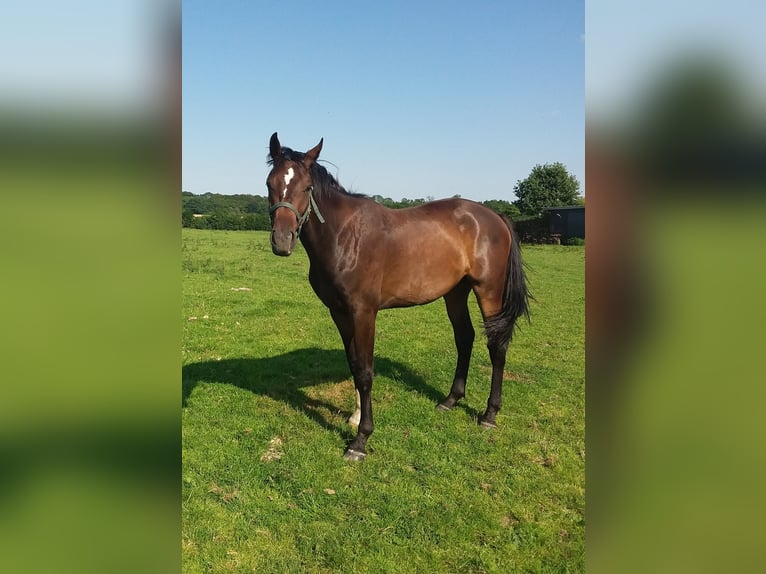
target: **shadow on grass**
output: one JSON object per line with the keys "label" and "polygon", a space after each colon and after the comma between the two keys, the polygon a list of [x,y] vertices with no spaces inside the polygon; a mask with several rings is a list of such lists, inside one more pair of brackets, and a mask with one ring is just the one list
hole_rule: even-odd
{"label": "shadow on grass", "polygon": [[[229,384],[283,402],[304,413],[322,427],[335,432],[348,439],[353,437],[351,428],[347,425],[338,426],[325,418],[318,408],[323,408],[331,412],[339,412],[339,406],[308,396],[304,388],[329,383],[338,383],[351,378],[345,354],[342,350],[330,350],[314,348],[305,348],[269,358],[244,358],[202,362],[185,365],[182,370],[182,405],[186,408],[189,397],[199,382]],[[426,383],[423,377],[402,363],[381,357],[375,357],[375,375],[390,378],[429,398],[435,404],[446,398],[444,394]]]}

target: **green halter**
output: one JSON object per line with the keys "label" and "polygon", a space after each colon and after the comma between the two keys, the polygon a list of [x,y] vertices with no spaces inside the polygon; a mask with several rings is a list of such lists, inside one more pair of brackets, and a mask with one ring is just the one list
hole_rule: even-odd
{"label": "green halter", "polygon": [[297,209],[292,203],[286,202],[279,202],[270,207],[269,212],[270,217],[278,208],[283,207],[288,209],[294,213],[298,221],[297,237],[299,237],[304,223],[308,220],[312,207],[315,212],[321,224],[325,223],[325,220],[321,214],[317,205],[313,197],[313,185],[307,191],[309,195],[309,203],[304,213],[301,215]]}

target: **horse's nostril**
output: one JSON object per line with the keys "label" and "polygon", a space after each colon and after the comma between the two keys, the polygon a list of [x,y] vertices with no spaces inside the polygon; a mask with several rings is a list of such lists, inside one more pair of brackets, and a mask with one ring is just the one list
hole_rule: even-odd
{"label": "horse's nostril", "polygon": [[291,254],[298,236],[294,230],[281,230],[275,229],[271,231],[270,240],[273,253],[280,256],[286,256]]}

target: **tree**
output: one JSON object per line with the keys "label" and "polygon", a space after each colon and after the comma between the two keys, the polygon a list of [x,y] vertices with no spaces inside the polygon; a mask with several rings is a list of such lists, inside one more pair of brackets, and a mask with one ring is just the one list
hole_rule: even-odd
{"label": "tree", "polygon": [[580,198],[579,191],[580,184],[575,177],[568,172],[562,163],[558,162],[552,164],[536,165],[526,179],[522,181],[518,181],[513,190],[518,199],[514,202],[524,216],[540,216],[544,207],[575,205]]}
{"label": "tree", "polygon": [[506,200],[487,200],[482,202],[484,206],[488,207],[497,213],[508,217],[512,220],[516,220],[521,214],[519,208]]}
{"label": "tree", "polygon": [[763,166],[763,146],[749,135],[759,132],[751,129],[750,111],[741,91],[742,85],[735,66],[724,60],[702,53],[677,61],[662,71],[640,100],[629,125],[636,158],[641,162],[640,168],[650,176],[676,179],[680,177],[710,183],[712,178],[724,178],[729,186],[734,172],[746,173],[756,165]]}

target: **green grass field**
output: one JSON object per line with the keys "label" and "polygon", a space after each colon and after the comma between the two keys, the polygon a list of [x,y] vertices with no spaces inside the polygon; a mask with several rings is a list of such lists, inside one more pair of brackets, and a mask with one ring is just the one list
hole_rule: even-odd
{"label": "green grass field", "polygon": [[[441,413],[433,407],[449,392],[456,358],[451,329],[442,300],[422,307],[382,311],[378,316],[373,401],[376,429],[368,444],[369,457],[359,464],[342,460],[343,449],[356,432],[345,422],[354,407],[354,393],[340,338],[329,315],[307,282],[308,259],[300,246],[289,259],[272,256],[267,233],[182,230],[183,295],[183,542],[183,572],[236,572],[281,573],[580,572],[584,570],[585,431],[584,408],[584,247],[525,246],[523,252],[533,295],[531,324],[522,323],[509,350],[499,428],[488,432],[475,423],[488,398],[491,368],[483,336],[477,336],[465,398],[453,412]],[[480,335],[479,310],[470,298],[475,326]]]}

